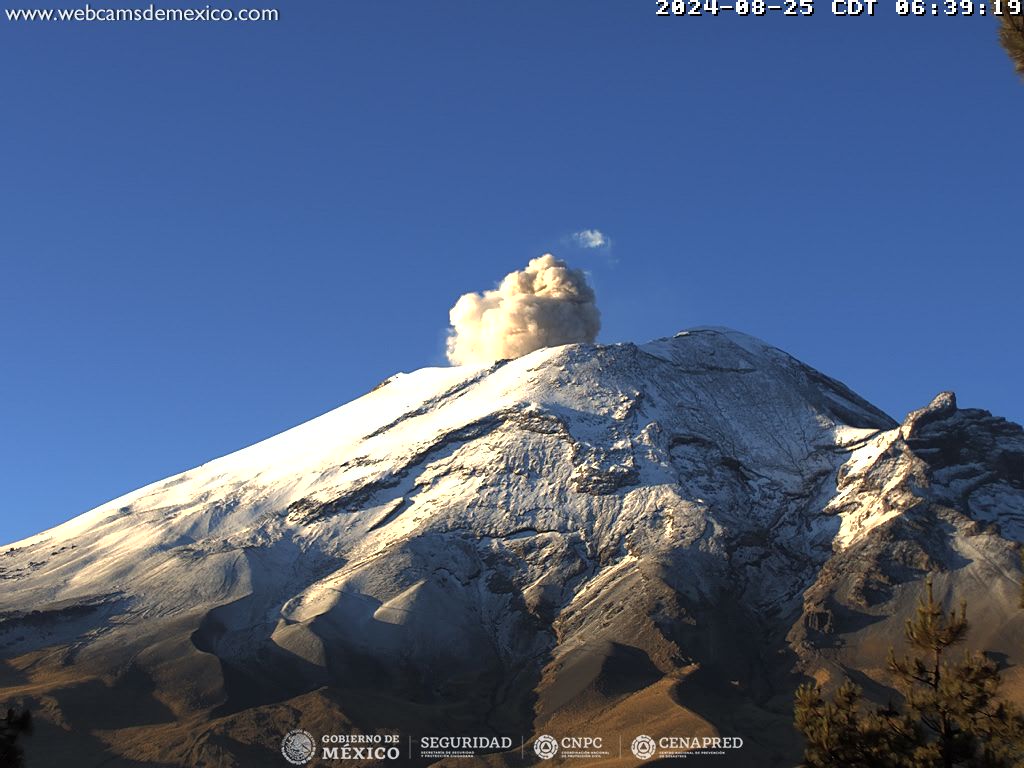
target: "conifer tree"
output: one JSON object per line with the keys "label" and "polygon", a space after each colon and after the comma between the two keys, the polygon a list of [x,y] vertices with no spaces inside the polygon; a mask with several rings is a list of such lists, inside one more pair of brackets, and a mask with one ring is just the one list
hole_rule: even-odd
{"label": "conifer tree", "polygon": [[1002,13],[999,17],[1000,23],[999,36],[1000,42],[1013,62],[1017,73],[1024,77],[1024,13],[1011,13],[1005,2],[1000,2]]}
{"label": "conifer tree", "polygon": [[915,618],[906,622],[905,635],[912,654],[899,659],[890,651],[889,668],[904,699],[900,709],[865,706],[858,687],[846,681],[828,701],[816,686],[803,686],[796,692],[795,724],[806,740],[804,765],[811,768],[1015,768],[1024,767],[1024,717],[998,697],[999,668],[983,654],[967,652],[958,660],[951,659],[951,649],[966,640],[969,629],[966,603],[948,613],[935,598],[931,577],[917,606]]}
{"label": "conifer tree", "polygon": [[959,766],[984,766],[988,768],[1009,768],[1016,765],[1016,756],[1020,756],[1022,724],[1020,716],[997,698],[1000,677],[997,665],[981,653],[966,652],[960,660],[950,660],[950,649],[964,641],[969,629],[965,603],[958,609],[947,612],[935,598],[932,580],[929,576],[925,593],[919,600],[915,619],[907,621],[905,636],[915,655],[899,659],[890,651],[889,666],[905,699],[905,709],[913,724],[915,734],[911,765],[916,767],[937,766],[952,768]]}
{"label": "conifer tree", "polygon": [[817,685],[805,685],[798,688],[795,703],[795,725],[805,737],[804,765],[808,768],[823,768],[834,766],[853,768],[897,768],[901,765],[899,755],[903,746],[899,728],[892,727],[888,720],[896,714],[883,710],[869,711],[863,705],[861,688],[849,681],[845,681],[830,700],[826,701]]}
{"label": "conifer tree", "polygon": [[30,711],[26,709],[20,715],[16,715],[13,709],[8,709],[6,718],[0,721],[0,768],[21,768],[24,764],[24,755],[22,749],[17,740],[23,735],[30,735],[32,731],[32,720]]}

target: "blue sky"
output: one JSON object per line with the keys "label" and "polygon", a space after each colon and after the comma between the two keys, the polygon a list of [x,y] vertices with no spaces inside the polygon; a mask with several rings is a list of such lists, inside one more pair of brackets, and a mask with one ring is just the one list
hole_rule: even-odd
{"label": "blue sky", "polygon": [[[396,371],[443,363],[447,310],[462,292],[484,289],[547,250],[590,272],[604,318],[601,341],[645,340],[696,325],[728,325],[764,338],[839,379],[899,418],[943,389],[956,389],[962,403],[1022,421],[1020,163],[1014,147],[1024,125],[1024,88],[997,43],[991,18],[900,18],[888,7],[872,18],[834,18],[821,0],[813,18],[656,18],[654,1],[518,0],[514,3],[274,0],[283,16],[275,25],[12,24],[0,19],[0,460],[4,488],[0,540],[11,541],[49,527],[129,490],[249,444],[342,404]],[[574,248],[568,235],[589,227],[612,237],[612,252]]]}

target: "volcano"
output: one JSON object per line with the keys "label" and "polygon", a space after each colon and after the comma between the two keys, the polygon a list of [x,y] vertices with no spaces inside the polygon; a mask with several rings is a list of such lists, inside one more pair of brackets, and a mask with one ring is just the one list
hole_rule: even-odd
{"label": "volcano", "polygon": [[[938,596],[971,604],[971,644],[999,658],[1009,697],[1024,702],[1020,546],[1024,536],[1024,430],[983,410],[961,409],[950,392],[898,423],[841,384],[760,340],[726,329],[700,328],[646,344],[564,345],[484,367],[431,368],[394,376],[347,405],[258,444],[127,495],[0,552],[0,702],[32,711],[37,729],[25,744],[27,766],[286,766],[281,739],[295,729],[336,739],[394,736],[404,765],[466,765],[456,757],[424,753],[423,738],[476,738],[479,765],[639,765],[630,744],[640,735],[739,739],[743,745],[713,758],[713,765],[792,766],[800,759],[800,743],[791,725],[793,689],[810,678],[827,686],[849,676],[880,702],[890,694],[885,661],[930,573]],[[530,746],[539,735],[600,738],[606,755],[543,757]],[[340,762],[317,747],[309,765],[378,765],[388,761],[375,752]]]}

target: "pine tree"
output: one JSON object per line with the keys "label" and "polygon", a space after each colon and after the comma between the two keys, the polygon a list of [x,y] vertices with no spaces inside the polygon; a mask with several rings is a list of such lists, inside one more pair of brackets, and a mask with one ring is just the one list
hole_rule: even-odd
{"label": "pine tree", "polygon": [[1011,13],[1005,2],[1000,3],[1002,14],[998,17],[1000,21],[999,38],[1000,42],[1013,62],[1017,73],[1024,77],[1024,13]]}
{"label": "pine tree", "polygon": [[808,768],[829,768],[833,766],[847,768],[897,768],[901,765],[899,755],[906,750],[900,730],[889,723],[892,714],[885,710],[869,711],[863,705],[861,688],[847,680],[837,690],[831,700],[826,701],[817,685],[805,685],[798,688],[795,703],[795,725],[805,738],[804,765]]}
{"label": "pine tree", "polygon": [[24,764],[24,753],[18,742],[19,737],[31,735],[33,728],[31,713],[27,708],[20,715],[16,715],[14,709],[8,709],[6,718],[0,721],[0,768],[21,768]]}
{"label": "pine tree", "polygon": [[949,649],[965,641],[969,628],[965,603],[959,609],[947,612],[935,598],[931,577],[926,581],[926,591],[919,601],[915,619],[907,621],[905,636],[916,655],[899,659],[890,651],[889,666],[905,699],[906,713],[913,723],[916,736],[911,765],[923,767],[984,766],[988,768],[1011,768],[1021,748],[1022,719],[997,698],[1000,677],[997,665],[982,654],[967,652],[960,661],[949,661]]}
{"label": "pine tree", "polygon": [[1000,677],[997,665],[982,654],[967,652],[960,660],[950,661],[950,649],[966,640],[969,629],[966,603],[948,613],[935,598],[930,576],[913,620],[906,622],[905,636],[913,654],[899,659],[890,651],[889,668],[904,699],[902,708],[872,708],[862,701],[860,689],[847,680],[828,701],[816,686],[802,686],[796,693],[794,724],[806,739],[804,765],[810,768],[1014,768],[1024,767],[1024,717],[998,698]]}

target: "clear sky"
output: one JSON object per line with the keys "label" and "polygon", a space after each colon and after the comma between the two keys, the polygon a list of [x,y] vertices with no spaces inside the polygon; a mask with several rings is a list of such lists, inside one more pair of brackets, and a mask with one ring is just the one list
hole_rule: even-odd
{"label": "clear sky", "polygon": [[[654,0],[518,0],[514,2],[269,0],[283,18],[271,24],[16,24],[0,19],[0,542],[38,532],[118,495],[267,437],[354,398],[393,372],[443,364],[447,310],[462,292],[484,289],[547,250],[590,272],[603,316],[602,342],[643,341],[697,325],[728,325],[768,340],[847,384],[898,418],[944,389],[956,389],[962,403],[1021,420],[1022,241],[1020,137],[1024,128],[1024,87],[996,42],[992,18],[898,18],[890,2],[872,18],[835,18],[821,0],[813,17],[656,18]],[[609,235],[612,249],[579,249],[568,236],[591,227]],[[74,0],[2,0],[10,7]]]}

